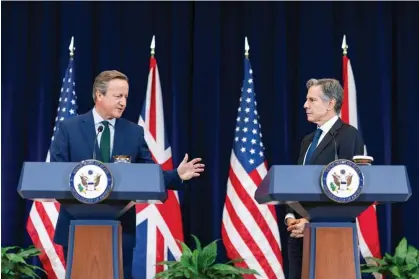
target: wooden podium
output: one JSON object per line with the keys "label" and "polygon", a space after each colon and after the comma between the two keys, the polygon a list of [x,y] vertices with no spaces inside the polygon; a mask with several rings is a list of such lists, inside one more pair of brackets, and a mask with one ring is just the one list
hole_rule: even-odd
{"label": "wooden podium", "polygon": [[117,220],[132,207],[135,201],[139,201],[148,203],[163,202],[167,199],[167,195],[162,168],[156,164],[105,164],[113,178],[113,190],[104,201],[94,204],[88,204],[82,203],[75,199],[70,189],[69,179],[70,175],[77,163],[60,163],[24,162],[22,169],[18,189],[19,194],[24,198],[36,201],[58,201],[63,209],[75,219],[70,221],[69,241],[66,274],[65,279],[123,279],[122,232],[121,222]]}
{"label": "wooden podium", "polygon": [[360,166],[364,179],[364,185],[360,196],[354,201],[346,203],[338,203],[330,200],[324,193],[320,185],[321,174],[325,166],[311,165],[299,166],[287,165],[277,165],[271,167],[267,175],[255,193],[255,199],[261,204],[288,204],[300,215],[309,219],[310,223],[306,224],[303,242],[303,256],[302,279],[361,279],[360,264],[360,252],[358,246],[357,230],[355,220],[362,212],[374,203],[381,204],[407,201],[411,195],[411,190],[405,166]]}

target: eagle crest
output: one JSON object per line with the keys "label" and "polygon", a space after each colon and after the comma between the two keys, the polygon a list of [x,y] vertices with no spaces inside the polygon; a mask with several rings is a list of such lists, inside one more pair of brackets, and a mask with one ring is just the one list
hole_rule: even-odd
{"label": "eagle crest", "polygon": [[[350,172],[349,174],[345,176],[345,172],[343,170],[343,174],[341,170],[342,175],[339,175],[335,173],[332,174],[334,181],[338,188],[338,190],[341,190],[341,184],[343,184],[346,186],[343,188],[348,188],[351,184],[352,182],[352,178],[353,176]],[[347,189],[343,189],[345,190]]]}
{"label": "eagle crest", "polygon": [[[89,178],[86,175],[82,174],[80,176],[81,182],[85,189],[81,189],[80,190],[80,191],[85,192],[85,190],[86,189],[89,191],[96,190],[98,189],[96,189],[100,182],[101,176],[101,174],[97,174],[93,179],[93,182],[89,182]],[[80,188],[82,187],[78,187]]]}

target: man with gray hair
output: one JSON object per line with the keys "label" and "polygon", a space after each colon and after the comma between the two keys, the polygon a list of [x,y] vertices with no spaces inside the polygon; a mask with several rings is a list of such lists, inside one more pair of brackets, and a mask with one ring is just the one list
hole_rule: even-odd
{"label": "man with gray hair", "polygon": [[[298,164],[303,165],[327,165],[338,158],[352,160],[354,155],[363,155],[364,149],[364,142],[358,130],[354,127],[343,122],[339,116],[343,102],[343,90],[339,82],[334,79],[310,79],[307,83],[307,87],[308,91],[304,105],[308,121],[317,125],[316,131],[311,133],[304,137],[300,149]],[[287,213],[285,219],[287,229],[290,233],[288,240],[288,250],[289,272],[288,279],[301,279],[302,261],[303,235],[304,225],[310,221],[296,213],[287,205]]]}

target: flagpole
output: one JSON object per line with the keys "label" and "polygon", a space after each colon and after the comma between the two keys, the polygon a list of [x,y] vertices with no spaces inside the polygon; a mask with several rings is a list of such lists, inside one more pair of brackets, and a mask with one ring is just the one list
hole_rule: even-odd
{"label": "flagpole", "polygon": [[341,48],[343,49],[343,55],[346,56],[347,54],[348,44],[347,46],[346,39],[346,35],[344,35],[343,38],[342,44]]}

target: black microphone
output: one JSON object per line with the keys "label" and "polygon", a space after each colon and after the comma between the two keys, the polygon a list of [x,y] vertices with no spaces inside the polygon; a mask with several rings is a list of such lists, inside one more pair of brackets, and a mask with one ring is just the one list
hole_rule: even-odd
{"label": "black microphone", "polygon": [[335,137],[336,133],[335,131],[329,131],[329,134],[333,137],[334,145],[335,160],[338,160],[337,150],[337,146]]}
{"label": "black microphone", "polygon": [[103,131],[103,127],[102,125],[97,128],[97,132],[95,138],[95,140],[93,148],[93,159],[96,160],[96,154],[95,149],[97,141],[98,135]]}

